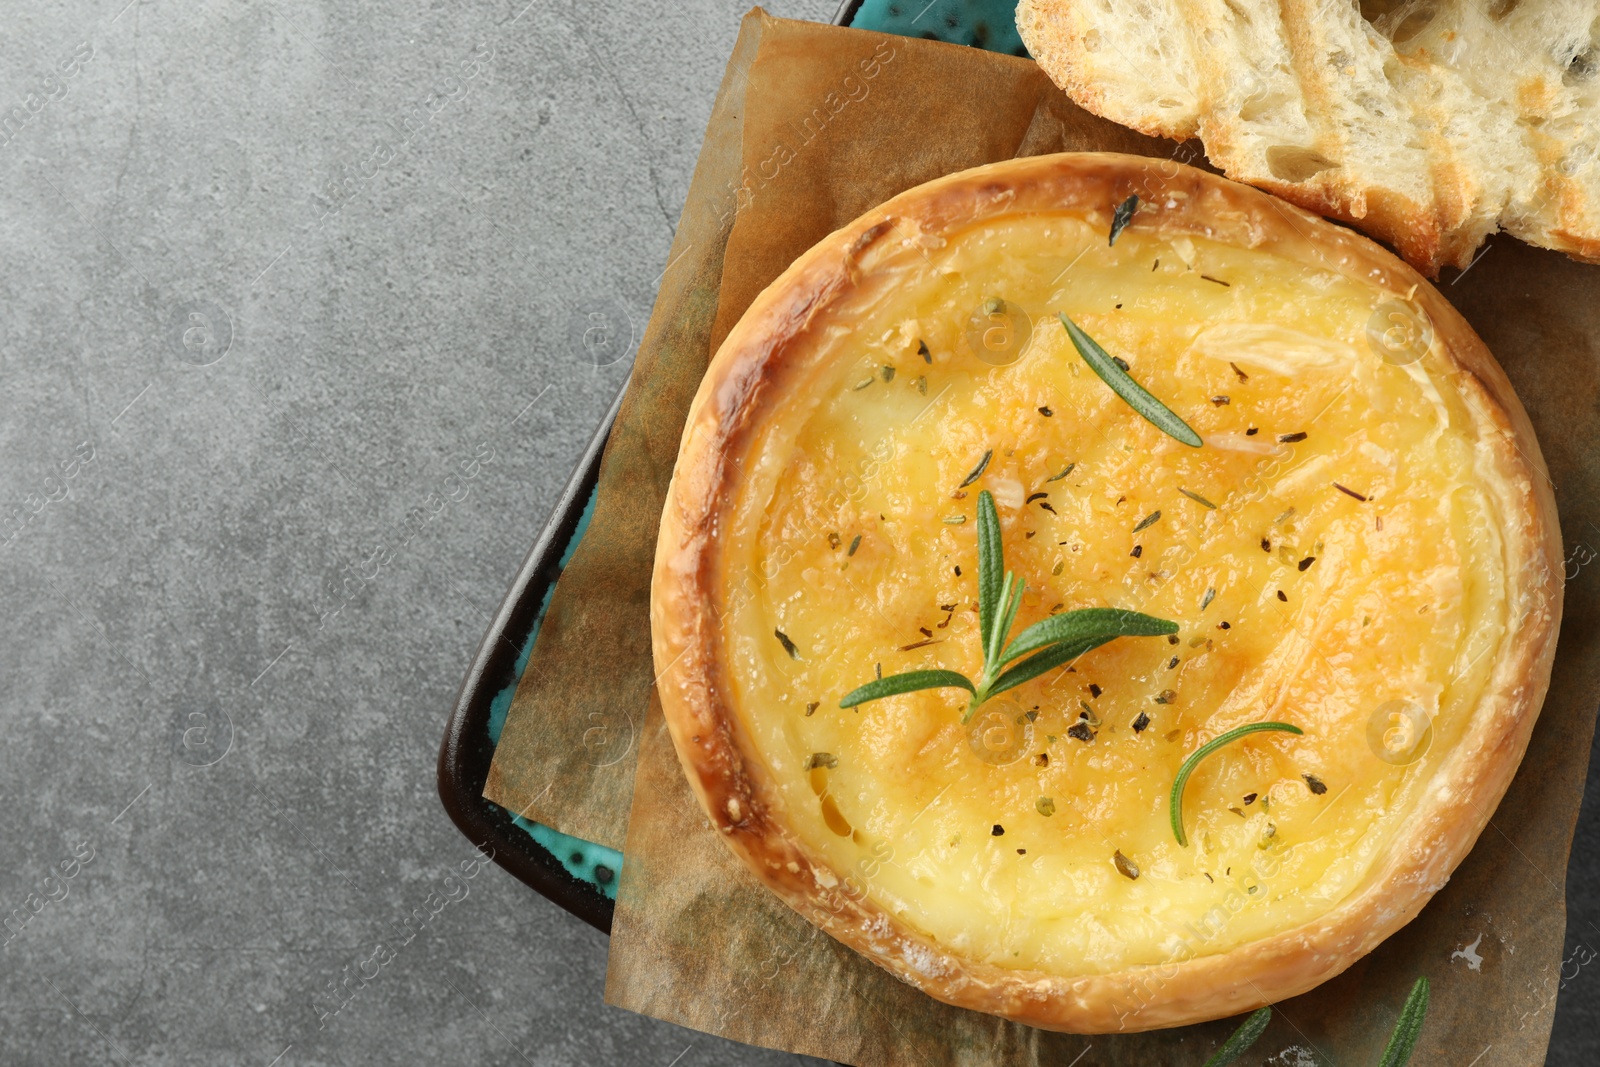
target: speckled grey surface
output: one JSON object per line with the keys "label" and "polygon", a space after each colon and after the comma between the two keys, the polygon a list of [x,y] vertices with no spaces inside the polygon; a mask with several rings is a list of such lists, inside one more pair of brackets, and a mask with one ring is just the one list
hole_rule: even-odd
{"label": "speckled grey surface", "polygon": [[[48,1064],[794,1064],[794,1057],[742,1048],[602,1006],[605,940],[491,865],[480,869],[437,802],[433,766],[444,719],[477,640],[626,369],[626,321],[643,325],[743,2],[342,5],[311,0],[13,3],[0,44],[0,661],[0,942],[0,1064]],[[1561,996],[1554,1064],[1600,1060],[1600,980],[1579,946],[1600,944],[1600,788],[1592,786],[1569,883],[1572,976]],[[772,2],[778,13],[826,20],[833,0]],[[581,343],[596,322],[614,329],[608,350]]]}

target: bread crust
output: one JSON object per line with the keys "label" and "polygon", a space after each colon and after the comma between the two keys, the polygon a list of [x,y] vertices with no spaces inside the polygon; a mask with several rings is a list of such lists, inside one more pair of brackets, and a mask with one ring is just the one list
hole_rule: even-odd
{"label": "bread crust", "polygon": [[[1031,157],[960,172],[905,192],[818,243],[758,296],[715,355],[691,407],[660,527],[652,585],[651,622],[658,691],[669,730],[689,783],[722,839],[772,891],[808,920],[903,980],[942,1001],[1042,1028],[1082,1033],[1149,1030],[1229,1016],[1304,992],[1341,972],[1414,917],[1471,849],[1521,761],[1548,684],[1561,608],[1561,551],[1553,495],[1529,420],[1500,368],[1464,319],[1411,268],[1366,239],[1247,186],[1169,161],[1101,153]],[[1319,920],[1219,953],[1105,974],[1069,976],[1005,968],[961,957],[879,908],[844,876],[811,853],[785,821],[777,793],[731,707],[718,615],[725,602],[718,535],[732,516],[742,463],[760,430],[818,355],[807,330],[912,240],[953,233],[981,219],[1034,211],[1073,211],[1109,225],[1111,206],[1153,185],[1174,195],[1147,199],[1138,226],[1260,249],[1377,284],[1423,308],[1479,426],[1493,469],[1518,506],[1503,520],[1509,603],[1522,617],[1503,642],[1485,692],[1458,746],[1439,768],[1420,810],[1361,886]]]}

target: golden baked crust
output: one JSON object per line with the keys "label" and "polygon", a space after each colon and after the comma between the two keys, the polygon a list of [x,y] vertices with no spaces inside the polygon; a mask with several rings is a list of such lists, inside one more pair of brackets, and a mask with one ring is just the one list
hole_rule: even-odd
{"label": "golden baked crust", "polygon": [[[1559,537],[1552,494],[1531,426],[1503,373],[1463,318],[1413,270],[1372,242],[1249,187],[1170,162],[1110,154],[1068,154],[1016,160],[962,172],[906,192],[838,231],[802,256],[755,301],[715,355],[690,411],[660,528],[652,590],[652,632],[660,698],[670,732],[694,792],[731,849],[786,903],[836,938],[937,999],[1039,1027],[1085,1033],[1154,1029],[1227,1016],[1302,993],[1339,973],[1415,916],[1469,851],[1518,768],[1547,686],[1561,606]],[[1498,519],[1508,626],[1493,638],[1479,700],[1456,743],[1434,768],[1425,797],[1359,885],[1314,919],[1220,950],[1098,973],[1058,974],[971,958],[890,913],[847,871],[835,870],[795,827],[766,758],[740,717],[723,621],[742,576],[727,573],[725,539],[765,431],[815,385],[819,361],[832,358],[818,341],[841,306],[905,263],[980,223],[1039,213],[1077,216],[1106,231],[1113,207],[1135,193],[1145,200],[1136,222],[1141,234],[1188,238],[1262,252],[1376,287],[1424,311],[1435,332],[1430,358],[1443,360],[1480,442],[1479,472],[1511,505]]]}

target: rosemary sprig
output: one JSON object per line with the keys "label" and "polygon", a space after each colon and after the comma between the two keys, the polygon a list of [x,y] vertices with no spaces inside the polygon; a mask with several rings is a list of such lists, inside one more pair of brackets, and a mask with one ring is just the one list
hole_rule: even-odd
{"label": "rosemary sprig", "polygon": [[1090,650],[1121,636],[1163,636],[1177,633],[1178,624],[1132,611],[1110,608],[1083,609],[1052,616],[1028,627],[1007,642],[1022,600],[1025,582],[1005,569],[999,520],[991,493],[984,489],[979,495],[977,511],[978,545],[979,624],[984,666],[976,683],[959,672],[944,670],[920,670],[878,678],[847,693],[839,703],[845,709],[881,698],[924,689],[956,687],[972,694],[962,721],[967,723],[982,704],[990,698],[1067,663]]}
{"label": "rosemary sprig", "polygon": [[[1416,1046],[1429,1004],[1430,986],[1426,975],[1418,978],[1412,988],[1377,1067],[1406,1067]],[[1233,1062],[1253,1045],[1265,1031],[1272,1018],[1272,1008],[1264,1007],[1251,1014],[1205,1063],[1203,1067],[1225,1067]]]}
{"label": "rosemary sprig", "polygon": [[1403,1067],[1410,1059],[1419,1037],[1429,1004],[1430,986],[1428,978],[1422,975],[1414,984],[1402,1009],[1400,1016],[1380,1059],[1379,1067]]}
{"label": "rosemary sprig", "polygon": [[1252,1013],[1205,1063],[1202,1067],[1222,1067],[1233,1062],[1255,1043],[1270,1023],[1272,1016],[1272,1008],[1264,1007]]}
{"label": "rosemary sprig", "polygon": [[1270,721],[1244,725],[1225,732],[1200,747],[1185,760],[1177,775],[1170,795],[1169,808],[1171,828],[1180,847],[1187,847],[1187,841],[1182,822],[1182,799],[1187,780],[1202,760],[1216,750],[1247,735],[1264,731],[1280,731],[1300,735],[1304,733],[1301,729],[1288,723]]}
{"label": "rosemary sprig", "polygon": [[1078,352],[1101,379],[1139,414],[1165,433],[1183,443],[1197,448],[1203,445],[1202,439],[1187,423],[1141,386],[1093,339],[1063,313],[1059,317]]}

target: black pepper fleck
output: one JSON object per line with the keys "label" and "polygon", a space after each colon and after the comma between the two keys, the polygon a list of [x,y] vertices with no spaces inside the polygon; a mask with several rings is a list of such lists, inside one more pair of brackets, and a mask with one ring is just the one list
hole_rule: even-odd
{"label": "black pepper fleck", "polygon": [[1311,792],[1315,795],[1324,795],[1327,791],[1327,787],[1317,776],[1309,774],[1302,775]]}
{"label": "black pepper fleck", "polygon": [[1150,723],[1150,719],[1148,715],[1141,711],[1132,724],[1132,728],[1136,733],[1140,733],[1148,727]]}
{"label": "black pepper fleck", "polygon": [[991,831],[991,835],[996,837],[1005,835],[1005,828],[1000,824],[994,824]]}
{"label": "black pepper fleck", "polygon": [[1085,722],[1080,720],[1067,729],[1067,735],[1085,743],[1091,742],[1095,736],[1093,729]]}

